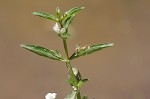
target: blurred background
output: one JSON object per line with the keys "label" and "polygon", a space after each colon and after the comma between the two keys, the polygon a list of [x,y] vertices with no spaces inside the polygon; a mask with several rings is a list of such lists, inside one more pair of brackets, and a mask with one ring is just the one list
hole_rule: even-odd
{"label": "blurred background", "polygon": [[83,6],[87,8],[78,13],[71,26],[71,39],[68,40],[69,52],[70,56],[74,51],[76,43],[82,46],[89,44],[90,45],[97,43],[115,43],[114,47],[108,48],[101,51],[85,57],[81,57],[72,61],[72,64],[79,69],[83,77],[91,80],[82,87],[82,95],[88,95],[90,99],[96,98],[97,99],[150,99],[150,56],[149,52],[150,48],[150,5],[150,0],[33,0],[29,1],[23,0],[0,0],[0,99],[45,99],[45,95],[49,92],[54,92],[58,94],[56,99],[62,99],[69,93],[71,88],[64,80],[67,79],[67,71],[65,65],[60,62],[53,61],[36,55],[19,47],[19,44],[31,44],[43,46],[52,49],[60,49],[61,53],[65,52],[63,49],[62,40],[53,32],[52,28],[55,23],[30,14],[34,11],[40,11],[55,14],[55,9],[58,5],[63,13],[73,7],[78,7]]}

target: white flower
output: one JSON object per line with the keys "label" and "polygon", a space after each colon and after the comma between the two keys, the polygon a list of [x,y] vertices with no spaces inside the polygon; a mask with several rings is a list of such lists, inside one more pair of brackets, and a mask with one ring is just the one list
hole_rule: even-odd
{"label": "white flower", "polygon": [[57,94],[55,93],[49,93],[44,97],[47,99],[55,99]]}
{"label": "white flower", "polygon": [[61,33],[65,33],[66,31],[66,29],[64,28],[60,28],[58,24],[59,23],[56,23],[53,28],[54,31],[59,34]]}
{"label": "white flower", "polygon": [[53,28],[53,29],[56,33],[60,33],[60,28],[58,24],[59,23],[56,23]]}

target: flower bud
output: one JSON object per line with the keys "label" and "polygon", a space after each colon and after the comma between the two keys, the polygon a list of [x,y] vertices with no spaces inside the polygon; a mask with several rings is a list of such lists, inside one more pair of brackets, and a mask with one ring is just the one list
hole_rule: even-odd
{"label": "flower bud", "polygon": [[60,33],[65,33],[66,31],[66,29],[65,28],[61,28]]}

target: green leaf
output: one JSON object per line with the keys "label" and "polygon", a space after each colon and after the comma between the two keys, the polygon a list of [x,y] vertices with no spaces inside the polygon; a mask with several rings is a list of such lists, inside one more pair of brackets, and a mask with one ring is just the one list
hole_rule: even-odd
{"label": "green leaf", "polygon": [[73,15],[74,14],[75,14],[80,11],[84,9],[84,7],[75,7],[66,12],[67,17],[69,17]]}
{"label": "green leaf", "polygon": [[69,95],[65,96],[67,97],[63,99],[75,99],[77,92],[78,91],[72,91]]}
{"label": "green leaf", "polygon": [[66,20],[68,17],[73,16],[78,12],[82,10],[83,9],[85,8],[83,7],[75,7],[66,12],[61,16],[61,20]]}
{"label": "green leaf", "polygon": [[75,79],[71,79],[71,78],[65,81],[67,82],[72,86],[73,86],[77,87],[77,83]]}
{"label": "green leaf", "polygon": [[70,24],[71,24],[73,19],[75,16],[75,14],[71,15],[73,16],[68,17],[62,21],[64,28],[68,28]]}
{"label": "green leaf", "polygon": [[88,79],[83,79],[79,81],[78,85],[79,89],[84,83],[88,81]]}
{"label": "green leaf", "polygon": [[88,97],[87,96],[83,96],[82,99],[87,99]]}
{"label": "green leaf", "polygon": [[46,49],[46,48],[40,46],[28,45],[21,44],[20,46],[23,48],[27,49],[28,50],[41,56],[42,56],[55,60],[61,61],[65,61],[61,56],[59,52],[58,51],[58,50],[55,51]]}
{"label": "green leaf", "polygon": [[104,48],[105,48],[113,46],[113,44],[111,43],[109,44],[96,44],[91,46],[87,46],[81,47],[79,46],[76,48],[76,52],[69,58],[71,60],[77,58],[81,56],[84,56],[92,53],[103,49]]}
{"label": "green leaf", "polygon": [[32,14],[40,17],[52,20],[57,22],[57,18],[55,16],[47,14],[48,13],[40,12],[33,12]]}
{"label": "green leaf", "polygon": [[73,72],[75,76],[77,82],[79,82],[82,78],[80,73],[79,70],[75,69],[77,68],[72,68],[73,70]]}

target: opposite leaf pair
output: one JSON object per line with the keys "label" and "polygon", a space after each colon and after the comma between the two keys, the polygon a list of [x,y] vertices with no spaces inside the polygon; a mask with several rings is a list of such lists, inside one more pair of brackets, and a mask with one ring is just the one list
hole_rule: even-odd
{"label": "opposite leaf pair", "polygon": [[[26,49],[39,55],[42,56],[55,60],[59,61],[66,62],[66,59],[62,57],[58,50],[54,51],[55,50],[49,50],[45,48],[40,46],[28,45],[21,44],[20,46]],[[109,44],[96,44],[91,46],[85,47],[77,47],[75,52],[73,54],[69,59],[72,60],[76,58],[79,58],[80,56],[84,56],[92,53],[103,49],[104,48],[110,47],[114,45],[111,43]]]}

